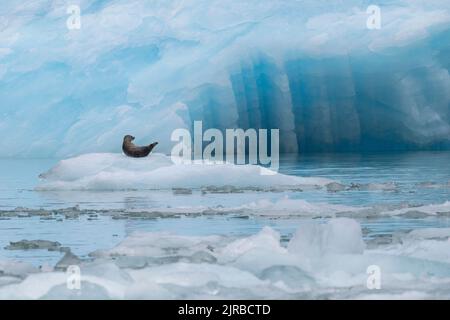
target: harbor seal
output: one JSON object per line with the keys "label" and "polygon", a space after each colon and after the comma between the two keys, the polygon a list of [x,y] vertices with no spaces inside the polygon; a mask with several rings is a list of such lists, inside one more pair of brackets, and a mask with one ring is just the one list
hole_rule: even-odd
{"label": "harbor seal", "polygon": [[123,140],[123,142],[122,149],[125,154],[126,155],[130,157],[139,158],[148,156],[153,149],[158,143],[159,142],[155,142],[147,146],[137,146],[131,142],[135,139],[135,137],[130,135],[126,135]]}

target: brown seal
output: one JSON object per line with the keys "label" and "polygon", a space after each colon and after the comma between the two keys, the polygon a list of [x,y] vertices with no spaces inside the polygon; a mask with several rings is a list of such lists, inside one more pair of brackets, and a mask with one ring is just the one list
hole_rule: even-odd
{"label": "brown seal", "polygon": [[159,142],[155,142],[147,146],[137,146],[132,143],[132,142],[135,138],[136,137],[130,135],[126,135],[123,140],[123,142],[122,149],[125,154],[130,157],[139,158],[148,156],[153,149],[158,143]]}

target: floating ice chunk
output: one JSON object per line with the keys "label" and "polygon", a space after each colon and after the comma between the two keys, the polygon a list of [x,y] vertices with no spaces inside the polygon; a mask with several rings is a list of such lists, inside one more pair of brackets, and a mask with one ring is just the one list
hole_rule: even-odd
{"label": "floating ice chunk", "polygon": [[24,277],[30,274],[38,272],[38,269],[37,269],[31,265],[23,262],[3,260],[0,260],[0,275],[10,275],[16,277]]}
{"label": "floating ice chunk", "polygon": [[18,283],[22,280],[20,278],[12,276],[2,276],[0,272],[0,287],[12,284]]}
{"label": "floating ice chunk", "polygon": [[386,251],[391,252],[393,251],[404,256],[408,256],[423,259],[448,263],[450,263],[450,240],[420,240],[422,241],[405,242],[401,247],[386,249]]}
{"label": "floating ice chunk", "polygon": [[425,228],[421,229],[417,229],[413,230],[407,234],[408,239],[409,238],[422,239],[435,239],[446,240],[450,238],[450,228]]}
{"label": "floating ice chunk", "polygon": [[44,273],[41,273],[30,275],[23,281],[17,284],[13,284],[8,286],[2,287],[0,291],[0,299],[38,299],[45,295],[52,287],[61,284],[66,283],[66,275],[63,273],[59,273],[48,272]]}
{"label": "floating ice chunk", "polygon": [[59,242],[44,240],[23,240],[15,242],[10,242],[10,244],[4,248],[7,250],[26,250],[45,249],[51,251],[55,251],[60,249],[61,245]]}
{"label": "floating ice chunk", "polygon": [[297,215],[312,216],[327,216],[334,217],[337,213],[356,212],[367,209],[362,207],[354,207],[343,205],[323,203],[312,203],[302,199],[291,199],[286,196],[282,198],[274,201],[264,199],[234,208],[234,210],[249,213],[256,215],[279,216]]}
{"label": "floating ice chunk", "polygon": [[[149,280],[144,271],[133,275],[134,281],[130,286],[126,288],[125,295],[125,299],[135,299],[133,300],[142,299],[163,299],[167,300],[180,298],[180,295],[178,293],[182,290],[178,290],[178,292],[174,292],[165,287],[164,284],[160,285],[151,280]],[[192,288],[188,288],[188,291],[192,290]],[[146,270],[147,272],[151,272],[151,270]],[[189,296],[185,295],[184,297]]]}
{"label": "floating ice chunk", "polygon": [[364,249],[364,243],[362,239],[362,231],[359,223],[352,219],[346,218],[330,219],[327,223],[323,224],[311,223],[300,226],[293,237],[290,241],[288,247],[289,252],[305,256],[320,256],[326,254],[362,254]]}
{"label": "floating ice chunk", "polygon": [[147,270],[130,271],[130,275],[134,278],[135,281],[140,281],[146,279],[159,284],[171,284],[181,286],[187,286],[192,287],[205,285],[211,282],[218,282],[225,286],[242,288],[247,286],[260,285],[262,281],[250,273],[230,266],[226,266],[207,264],[174,263],[169,265],[153,267],[150,272]]}
{"label": "floating ice chunk", "polygon": [[221,261],[232,261],[241,256],[247,253],[252,250],[262,249],[268,251],[285,253],[285,249],[280,246],[280,234],[271,228],[269,227],[264,227],[262,231],[255,235],[245,238],[237,240],[227,245],[221,252]]}
{"label": "floating ice chunk", "polygon": [[160,257],[169,256],[173,254],[188,256],[200,251],[211,251],[212,247],[221,242],[222,237],[218,236],[192,237],[175,235],[167,233],[155,233],[135,232],[124,240],[117,246],[109,250],[97,251],[90,255],[97,257],[121,256],[136,257]]}
{"label": "floating ice chunk", "polygon": [[74,265],[80,265],[82,262],[82,260],[72,253],[70,249],[66,251],[64,256],[59,260],[55,266],[55,270],[57,270],[66,271],[69,266]]}
{"label": "floating ice chunk", "polygon": [[292,290],[298,290],[300,289],[305,290],[310,290],[315,284],[314,279],[307,273],[303,270],[295,266],[276,265],[265,269],[262,271],[260,277],[265,280],[269,280],[273,283],[278,284],[280,282],[286,287]]}
{"label": "floating ice chunk", "polygon": [[399,235],[401,241],[398,243],[374,249],[373,252],[383,253],[387,253],[409,257],[441,262],[450,263],[450,228],[425,228],[423,229],[419,229],[413,230],[407,234]]}
{"label": "floating ice chunk", "polygon": [[332,192],[338,192],[346,190],[346,186],[342,184],[334,182],[333,182],[326,185],[327,191]]}
{"label": "floating ice chunk", "polygon": [[412,215],[414,212],[417,216],[417,213],[421,213],[425,215],[450,214],[450,201],[446,201],[445,203],[439,204],[425,205],[421,206],[409,207],[393,210],[385,211],[380,212],[381,215]]}
{"label": "floating ice chunk", "polygon": [[271,175],[261,175],[260,166],[254,165],[214,164],[204,163],[182,164],[174,164],[169,157],[162,154],[153,154],[149,157],[141,159],[129,158],[121,154],[105,154],[87,154],[61,161],[54,167],[39,176],[45,180],[36,188],[41,191],[50,190],[122,190],[149,189],[198,188],[211,186],[218,187],[231,186],[237,188],[268,188],[293,186],[297,187],[306,186],[316,186],[321,187],[333,181],[329,179],[291,176],[278,173]]}
{"label": "floating ice chunk", "polygon": [[387,182],[385,183],[369,183],[365,184],[355,183],[351,183],[349,187],[348,188],[349,190],[370,191],[396,191],[398,188],[397,184],[393,182]]}
{"label": "floating ice chunk", "polygon": [[112,263],[100,261],[91,265],[83,265],[81,276],[81,286],[84,291],[70,290],[67,286],[67,282],[68,278],[66,272],[51,272],[39,273],[28,276],[25,280],[20,283],[7,286],[0,288],[0,299],[17,299],[68,298],[77,298],[84,297],[94,299],[124,299],[125,288],[130,285],[131,278],[124,272]]}

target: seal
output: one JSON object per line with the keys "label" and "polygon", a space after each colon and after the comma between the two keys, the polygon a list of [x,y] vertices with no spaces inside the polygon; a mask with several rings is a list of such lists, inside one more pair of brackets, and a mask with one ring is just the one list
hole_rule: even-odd
{"label": "seal", "polygon": [[131,142],[135,139],[135,137],[130,135],[126,135],[123,140],[123,142],[122,149],[125,154],[126,155],[130,157],[139,158],[148,156],[153,149],[158,143],[159,142],[155,142],[147,146],[137,146]]}

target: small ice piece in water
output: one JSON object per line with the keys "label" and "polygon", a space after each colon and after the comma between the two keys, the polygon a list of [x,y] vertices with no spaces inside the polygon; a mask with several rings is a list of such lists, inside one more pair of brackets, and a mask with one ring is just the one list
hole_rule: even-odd
{"label": "small ice piece in water", "polygon": [[379,215],[397,215],[402,216],[421,217],[433,215],[441,215],[445,216],[450,214],[450,201],[447,201],[441,204],[434,204],[418,206],[413,207],[409,206],[405,208],[403,208],[392,210],[381,211]]}
{"label": "small ice piece in water", "polygon": [[27,263],[14,261],[6,261],[0,260],[0,276],[4,277],[5,276],[10,276],[24,278],[28,275],[30,274],[37,273],[39,270],[31,265]]}
{"label": "small ice piece in water", "polygon": [[288,252],[306,256],[319,256],[327,254],[362,254],[365,246],[362,237],[362,232],[360,224],[355,220],[347,218],[330,219],[326,224],[312,223],[307,223],[300,226],[288,244]]}
{"label": "small ice piece in water", "polygon": [[346,188],[346,186],[342,184],[335,182],[333,182],[326,185],[326,187],[328,192],[337,192],[344,191]]}
{"label": "small ice piece in water", "polygon": [[42,249],[46,249],[50,251],[55,251],[60,249],[61,244],[58,242],[51,241],[45,240],[23,240],[15,242],[10,242],[10,244],[4,248],[7,250],[23,250]]}
{"label": "small ice piece in water", "polygon": [[80,265],[82,262],[82,260],[72,253],[70,249],[68,250],[66,250],[66,252],[64,256],[55,266],[55,270],[64,271],[66,271],[69,266],[74,265]]}
{"label": "small ice piece in water", "polygon": [[283,252],[286,250],[280,246],[280,234],[276,231],[271,228],[266,226],[257,234],[249,237],[237,240],[227,245],[222,251],[221,257],[222,261],[232,261],[252,250],[259,249],[270,250],[274,252]]}
{"label": "small ice piece in water", "polygon": [[285,286],[289,288],[298,290],[299,288],[304,289],[310,289],[315,283],[314,279],[310,276],[304,271],[297,266],[281,265],[275,265],[264,269],[261,273],[260,278],[265,280],[269,280],[274,283],[282,282]]}

